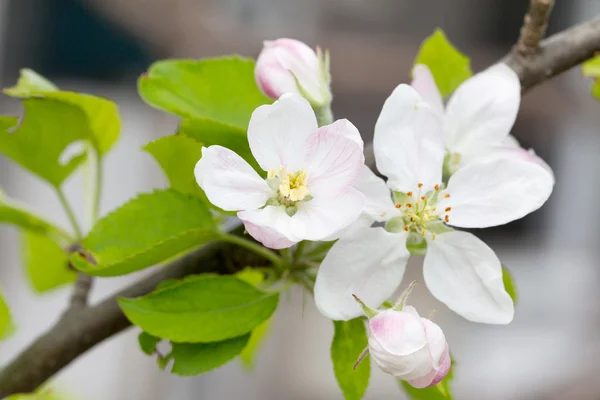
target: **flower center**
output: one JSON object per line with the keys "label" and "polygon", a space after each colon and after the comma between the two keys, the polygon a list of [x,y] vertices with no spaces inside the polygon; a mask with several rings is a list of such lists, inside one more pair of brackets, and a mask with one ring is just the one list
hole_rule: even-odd
{"label": "flower center", "polygon": [[281,166],[279,169],[275,168],[268,171],[267,181],[270,187],[277,190],[277,196],[269,200],[267,205],[282,205],[286,207],[286,211],[288,215],[293,216],[297,210],[295,203],[301,201],[308,201],[312,199],[307,186],[307,174],[303,169],[293,173],[286,171],[285,167]]}
{"label": "flower center", "polygon": [[[419,182],[416,194],[412,191],[398,195],[399,200],[396,204],[396,208],[400,210],[400,216],[389,221],[389,229],[399,231],[401,229],[410,233],[416,233],[424,237],[429,231],[432,239],[435,239],[435,235],[443,226],[443,222],[448,223],[451,207],[447,207],[443,210],[439,210],[435,207],[438,202],[440,194],[441,185],[435,185],[434,189],[422,195],[422,190],[423,184]],[[451,197],[446,192],[443,197]]]}

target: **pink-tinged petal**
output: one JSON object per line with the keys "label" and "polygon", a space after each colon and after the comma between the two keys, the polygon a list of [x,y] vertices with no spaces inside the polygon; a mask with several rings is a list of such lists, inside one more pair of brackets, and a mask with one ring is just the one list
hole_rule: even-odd
{"label": "pink-tinged petal", "polygon": [[289,172],[294,172],[306,166],[306,158],[308,151],[309,139],[317,129],[317,123],[315,115],[308,101],[301,96],[296,94],[289,93],[281,96],[279,100],[270,105],[264,105],[257,108],[253,113],[249,123],[248,132],[248,138],[251,150],[259,165],[266,171],[283,166],[287,168]]}
{"label": "pink-tinged petal", "polygon": [[441,119],[413,88],[407,85],[403,84],[397,87],[385,103],[375,126],[374,143],[375,156],[378,170],[388,178],[388,186],[397,191],[407,192],[415,189],[419,183],[423,183],[425,191],[432,189],[435,185],[440,183],[442,178],[442,166],[445,149],[441,123]]}
{"label": "pink-tinged petal", "polygon": [[315,301],[318,309],[326,317],[336,320],[349,320],[362,315],[362,310],[352,296],[354,294],[371,306],[377,307],[392,295],[400,283],[409,257],[409,253],[405,244],[407,236],[405,232],[396,234],[390,233],[381,228],[368,228],[360,227],[347,232],[330,250],[321,265],[319,269],[314,290]]}
{"label": "pink-tinged petal", "polygon": [[476,322],[494,324],[507,324],[512,321],[514,314],[514,303],[504,287],[501,264],[494,252],[486,244],[470,233],[455,231],[438,235],[435,240],[428,240],[428,246],[423,268],[424,280],[432,295],[458,314],[471,321]]}
{"label": "pink-tinged petal", "polygon": [[274,192],[246,161],[234,152],[222,146],[215,145],[202,149],[202,157],[195,166],[195,176],[198,183],[205,192],[211,203],[226,211],[253,210],[263,206],[269,198],[273,196]]}
{"label": "pink-tinged petal", "polygon": [[363,212],[369,220],[380,222],[387,221],[392,218],[399,215],[399,212],[392,200],[391,193],[384,180],[376,176],[365,164],[362,168],[354,187],[365,195],[366,199],[366,203]]}
{"label": "pink-tinged petal", "polygon": [[451,359],[449,351],[447,345],[440,363],[440,367],[439,367],[433,380],[428,386],[433,386],[437,384],[442,381],[451,369]]}
{"label": "pink-tinged petal", "polygon": [[[498,157],[499,158],[515,159],[534,163],[538,165],[548,172],[552,176],[552,180],[555,181],[555,177],[552,169],[542,158],[537,155],[533,149],[527,149],[520,147],[520,145],[511,145],[497,145],[490,148],[487,152],[482,155],[482,158],[491,159]],[[479,160],[476,158],[475,162]]]}
{"label": "pink-tinged petal", "polygon": [[444,352],[448,352],[448,348],[444,333],[440,327],[429,319],[421,318],[422,322],[424,326],[430,351],[432,358],[434,367],[437,369],[439,368],[443,360],[444,356]]}
{"label": "pink-tinged petal", "polygon": [[279,249],[288,248],[292,246],[298,242],[289,240],[288,238],[278,233],[274,230],[267,227],[261,227],[253,224],[249,222],[245,221],[244,224],[246,231],[256,240],[261,243],[266,247],[273,249]]}
{"label": "pink-tinged petal", "polygon": [[519,107],[521,95],[521,90],[519,78],[511,68],[504,64],[497,64],[472,77],[459,86],[447,104],[444,124],[446,133],[446,145],[450,152],[462,154],[468,159],[483,146],[499,143],[506,138],[515,122]]}
{"label": "pink-tinged petal", "polygon": [[365,202],[364,194],[350,187],[346,192],[341,194],[335,198],[324,198],[316,197],[309,201],[296,204],[297,211],[290,221],[292,235],[303,240],[319,241],[323,240],[336,232],[349,226],[358,219],[363,209]]}
{"label": "pink-tinged petal", "polygon": [[351,122],[346,119],[338,119],[334,123],[320,127],[317,131],[320,136],[331,135],[343,136],[350,139],[356,143],[362,148],[364,147],[364,143],[360,134],[358,130]]}
{"label": "pink-tinged petal", "polygon": [[255,77],[258,85],[265,95],[273,99],[277,99],[285,93],[295,93],[300,94],[295,80],[288,70],[284,68],[278,63],[267,62],[259,59],[260,64],[257,63],[255,71]]}
{"label": "pink-tinged petal", "polygon": [[411,85],[421,96],[425,102],[431,106],[433,110],[441,116],[444,114],[444,106],[442,97],[438,89],[432,73],[426,65],[418,64],[413,67],[413,80]]}
{"label": "pink-tinged petal", "polygon": [[488,161],[474,162],[460,169],[450,178],[446,192],[451,196],[442,200],[438,206],[438,210],[452,209],[448,214],[450,225],[467,228],[481,228],[501,225],[519,219],[541,207],[549,197],[552,191],[554,183],[554,177],[538,164],[514,158],[499,158],[495,157]]}
{"label": "pink-tinged petal", "polygon": [[[238,212],[237,215],[246,226],[249,223],[258,227],[270,229],[292,242],[298,242],[302,240],[302,238],[298,238],[293,235],[291,227],[291,218],[286,212],[284,206],[267,206],[262,209],[249,211]],[[260,240],[260,237],[255,237],[255,239]]]}
{"label": "pink-tinged petal", "polygon": [[311,142],[306,169],[307,175],[307,186],[310,193],[313,197],[317,197],[331,199],[339,196],[353,186],[357,179],[364,162],[363,148],[354,141],[342,135],[316,134],[311,138]]}

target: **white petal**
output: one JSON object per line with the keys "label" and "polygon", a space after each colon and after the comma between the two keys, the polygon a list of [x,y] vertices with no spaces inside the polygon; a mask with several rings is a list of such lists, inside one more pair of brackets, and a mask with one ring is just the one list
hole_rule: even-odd
{"label": "white petal", "polygon": [[280,234],[274,230],[267,227],[261,227],[251,223],[247,221],[244,221],[244,225],[247,232],[255,239],[266,247],[273,249],[279,249],[288,248],[292,246],[298,242],[292,241],[286,237]]}
{"label": "white petal", "polygon": [[335,198],[327,199],[316,197],[307,202],[297,203],[297,211],[290,221],[293,236],[304,240],[321,241],[338,231],[347,227],[358,219],[363,209],[365,202],[364,194],[350,187],[349,190]]}
{"label": "white petal", "polygon": [[[487,153],[481,156],[490,159],[497,157],[500,158],[516,159],[531,162],[540,166],[548,172],[552,177],[553,181],[555,181],[553,170],[542,158],[537,155],[533,149],[526,149],[514,143],[492,146]],[[478,162],[477,158],[474,162]]]}
{"label": "white petal", "polygon": [[426,318],[422,318],[421,320],[424,326],[431,355],[436,369],[439,369],[444,356],[445,351],[447,351],[447,343],[444,334],[442,330],[438,325]]}
{"label": "white petal", "polygon": [[376,221],[381,222],[386,221],[398,215],[399,211],[395,207],[394,203],[392,199],[390,190],[384,180],[375,175],[366,164],[362,168],[354,187],[365,195],[366,199],[366,203],[363,212],[371,221]]}
{"label": "white petal", "polygon": [[320,127],[317,131],[319,135],[337,135],[346,137],[350,139],[356,143],[362,148],[364,147],[364,143],[360,134],[358,130],[351,122],[346,119],[338,119],[334,123]]}
{"label": "white petal", "polygon": [[381,228],[377,228],[358,228],[349,232],[334,245],[325,258],[319,269],[314,290],[316,304],[321,313],[327,317],[336,320],[348,320],[362,315],[361,309],[352,296],[353,293],[366,303],[373,307],[377,307],[392,295],[401,282],[409,255],[405,245],[407,233],[392,234]]}
{"label": "white petal", "polygon": [[249,123],[248,132],[248,138],[251,150],[258,163],[265,171],[282,166],[287,167],[289,171],[295,172],[304,166],[308,149],[308,139],[317,129],[317,123],[315,115],[308,101],[298,94],[286,93],[271,105],[264,105],[257,108],[253,113]]}
{"label": "white petal", "polygon": [[450,152],[463,154],[467,157],[471,157],[469,153],[474,152],[484,144],[497,144],[507,137],[515,121],[519,107],[521,95],[520,81],[515,72],[505,64],[497,64],[478,74],[461,84],[450,99],[447,105],[444,124],[446,132],[446,145]]}
{"label": "white petal", "polygon": [[342,135],[316,134],[311,139],[307,170],[307,186],[310,193],[313,197],[334,198],[346,191],[354,184],[364,163],[364,157],[362,147],[352,140]]}
{"label": "white petal", "polygon": [[418,64],[413,67],[413,80],[411,85],[421,96],[425,102],[431,106],[433,110],[441,116],[444,114],[444,108],[442,96],[438,89],[432,73],[426,65]]}
{"label": "white petal", "polygon": [[[245,225],[249,223],[262,228],[268,228],[275,231],[279,235],[283,236],[293,242],[298,242],[303,239],[295,237],[292,233],[291,219],[286,212],[284,206],[268,206],[262,209],[238,212],[237,216],[243,221]],[[256,239],[260,240],[262,233],[257,235]]]}
{"label": "white petal", "polygon": [[514,306],[511,298],[505,289],[502,277],[502,271],[500,262],[491,248],[472,234],[466,232],[454,231],[438,235],[435,240],[428,240],[428,247],[424,262],[423,273],[426,284],[433,296],[445,304],[452,310],[470,321],[494,324],[507,324],[512,321],[514,314]]}
{"label": "white petal", "polygon": [[454,226],[468,228],[478,228],[502,225],[521,218],[541,207],[547,200],[553,190],[554,178],[544,168],[535,163],[520,160],[516,158],[496,158],[489,161],[472,163],[460,169],[450,178],[446,192],[451,196],[440,202],[438,209],[442,210],[451,207],[449,215],[449,224]]}
{"label": "white petal", "polygon": [[215,145],[202,149],[202,157],[195,166],[195,176],[198,183],[205,192],[211,203],[226,211],[253,210],[263,206],[269,198],[273,196],[274,192],[246,161],[234,152],[222,146]]}
{"label": "white petal", "polygon": [[406,192],[416,189],[418,183],[423,183],[425,192],[441,182],[442,166],[444,155],[444,144],[441,125],[441,119],[413,88],[404,84],[398,86],[386,101],[376,124],[374,138],[374,150],[378,170],[384,175],[388,177],[388,186],[397,191]]}

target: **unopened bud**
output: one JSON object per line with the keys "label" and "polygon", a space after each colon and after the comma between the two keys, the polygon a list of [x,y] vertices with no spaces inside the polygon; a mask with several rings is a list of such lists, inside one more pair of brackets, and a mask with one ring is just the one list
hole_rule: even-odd
{"label": "unopened bud", "polygon": [[323,53],[319,48],[315,51],[302,42],[292,39],[281,38],[274,41],[265,41],[263,49],[258,58],[255,70],[255,75],[258,86],[267,96],[273,99],[278,99],[282,94],[290,92],[299,94],[306,98],[314,109],[328,108],[332,98],[330,87],[329,57],[327,52]]}

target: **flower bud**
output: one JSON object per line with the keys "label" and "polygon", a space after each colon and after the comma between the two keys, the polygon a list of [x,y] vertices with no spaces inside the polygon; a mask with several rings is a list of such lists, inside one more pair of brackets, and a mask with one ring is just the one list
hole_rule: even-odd
{"label": "flower bud", "polygon": [[430,320],[420,317],[416,310],[410,306],[404,306],[400,312],[393,309],[381,311],[368,321],[368,343],[370,355],[378,366],[385,372],[406,381],[415,388],[423,388],[435,385],[441,381],[449,371],[451,363],[447,342],[441,328]]}
{"label": "flower bud", "polygon": [[330,106],[332,97],[330,89],[329,57],[328,52],[323,53],[318,47],[316,53],[304,43],[293,39],[282,38],[274,41],[265,41],[263,49],[258,58],[255,70],[255,78],[260,89],[270,98],[277,99],[283,94],[289,92],[297,93],[307,98],[314,110]]}

